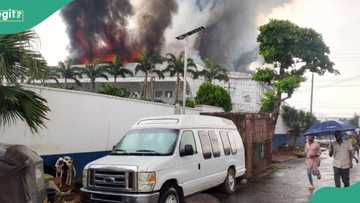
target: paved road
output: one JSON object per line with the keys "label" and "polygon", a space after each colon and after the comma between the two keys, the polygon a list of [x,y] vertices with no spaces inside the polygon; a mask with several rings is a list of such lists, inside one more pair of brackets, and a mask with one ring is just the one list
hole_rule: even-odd
{"label": "paved road", "polygon": [[[308,182],[306,174],[306,168],[304,163],[304,159],[298,159],[286,163],[280,164],[281,169],[270,176],[265,178],[262,180],[244,185],[240,185],[236,194],[229,196],[224,195],[214,190],[207,191],[206,193],[195,195],[186,199],[188,203],[216,203],[220,202],[223,203],[237,203],[241,202],[246,203],[307,203],[312,194],[308,189]],[[315,185],[317,189],[326,186],[334,186],[332,166],[332,159],[327,156],[327,152],[322,154],[320,170],[322,173],[322,179],[320,180],[315,179]],[[351,179],[352,183],[360,181],[360,164],[356,165],[354,162],[354,167],[351,171]]]}

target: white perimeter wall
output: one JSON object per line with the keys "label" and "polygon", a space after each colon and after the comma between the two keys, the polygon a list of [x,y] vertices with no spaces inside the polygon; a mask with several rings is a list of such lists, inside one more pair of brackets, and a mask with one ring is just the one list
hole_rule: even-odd
{"label": "white perimeter wall", "polygon": [[[51,111],[48,115],[49,121],[46,122],[47,129],[41,129],[38,134],[32,134],[26,124],[20,121],[13,125],[0,128],[0,142],[7,144],[23,144],[28,146],[42,155],[47,155],[63,153],[93,152],[98,151],[110,150],[115,143],[117,143],[130,127],[139,119],[144,117],[168,115],[174,114],[174,107],[170,105],[161,104],[115,97],[85,92],[70,91],[61,89],[25,86],[26,88],[35,91],[47,100]],[[193,114],[199,114],[199,111],[188,109],[186,113]]]}

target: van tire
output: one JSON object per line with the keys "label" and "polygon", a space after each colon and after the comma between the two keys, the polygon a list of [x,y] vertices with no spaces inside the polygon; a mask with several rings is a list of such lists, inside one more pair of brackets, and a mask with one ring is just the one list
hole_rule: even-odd
{"label": "van tire", "polygon": [[168,199],[173,199],[175,202],[180,203],[182,202],[182,198],[180,194],[181,194],[178,188],[179,187],[177,187],[173,185],[166,185],[161,189],[160,194],[159,203],[166,203]]}
{"label": "van tire", "polygon": [[229,194],[233,194],[236,190],[236,181],[235,170],[233,168],[229,168],[227,174],[226,178],[223,184],[222,185],[222,189],[224,193]]}

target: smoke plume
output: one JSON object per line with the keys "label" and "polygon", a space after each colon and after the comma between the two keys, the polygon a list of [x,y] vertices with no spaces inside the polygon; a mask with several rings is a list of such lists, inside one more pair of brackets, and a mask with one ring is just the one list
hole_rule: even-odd
{"label": "smoke plume", "polygon": [[189,38],[190,53],[195,58],[211,58],[217,63],[231,70],[246,71],[249,64],[257,58],[257,47],[256,38],[258,33],[257,28],[257,16],[266,15],[276,8],[292,0],[168,0],[75,0],[62,10],[62,15],[67,25],[67,29],[70,40],[70,51],[71,57],[85,63],[90,62],[97,58],[109,60],[116,54],[121,56],[123,60],[130,61],[137,57],[140,51],[145,51],[159,53],[173,52],[178,53],[183,50],[184,46],[183,42],[175,40],[175,37],[199,26],[207,26],[206,30],[201,33]]}
{"label": "smoke plume", "polygon": [[61,13],[67,25],[67,30],[70,40],[70,50],[71,58],[75,59],[78,62],[88,63],[98,58],[104,59],[115,53],[120,54],[126,58],[131,57],[131,48],[127,42],[127,31],[126,33],[127,18],[133,14],[132,7],[128,0],[79,0],[75,0],[64,8]]}
{"label": "smoke plume", "polygon": [[177,12],[177,2],[174,0],[143,0],[139,2],[141,7],[137,9],[139,14],[136,14],[136,19],[139,26],[138,33],[138,39],[144,50],[151,52],[160,53],[165,41],[164,34],[165,30],[171,25],[173,13]]}
{"label": "smoke plume", "polygon": [[160,52],[164,44],[164,32],[171,24],[172,16],[177,10],[177,2],[174,0],[110,0],[75,0],[64,8],[61,13],[63,18],[67,25],[67,30],[70,40],[70,56],[78,62],[87,63],[93,62],[95,59],[112,60],[115,54],[121,56],[124,61],[130,61],[137,57],[140,51],[156,52]]}
{"label": "smoke plume", "polygon": [[274,7],[284,4],[287,0],[236,0],[229,0],[223,1],[209,0],[207,4],[212,4],[211,9],[213,13],[215,10],[220,14],[214,17],[210,17],[207,26],[206,32],[201,33],[198,44],[201,57],[204,58],[208,57],[213,59],[218,63],[231,69],[234,69],[238,71],[246,71],[247,65],[256,60],[257,52],[256,46],[257,28],[256,18],[260,13],[265,14],[272,11]]}

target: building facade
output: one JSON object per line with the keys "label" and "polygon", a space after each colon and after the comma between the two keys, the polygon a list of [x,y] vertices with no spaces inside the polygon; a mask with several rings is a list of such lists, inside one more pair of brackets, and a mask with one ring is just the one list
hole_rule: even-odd
{"label": "building facade", "polygon": [[231,96],[233,104],[233,112],[237,112],[256,113],[260,111],[261,105],[261,100],[265,92],[269,90],[269,88],[262,84],[251,79],[252,75],[247,73],[235,72],[231,72],[229,76],[229,80],[227,84],[226,84]]}
{"label": "building facade", "polygon": [[[261,103],[261,99],[263,95],[269,88],[251,79],[251,74],[238,72],[229,72],[229,81],[225,82],[214,82],[214,83],[223,87],[228,90],[232,99],[233,107],[233,112],[256,113],[260,111]],[[176,85],[177,87],[176,77],[172,77],[168,74],[165,74],[165,78],[160,79],[155,76],[149,76],[148,81],[148,94],[155,101],[170,104],[176,104]],[[135,64],[129,64],[125,67],[134,73],[134,77],[117,78],[116,84],[109,75],[109,80],[107,80],[100,78],[96,80],[96,89],[99,89],[104,83],[109,83],[128,90],[130,94],[130,98],[140,98],[144,87],[144,75],[140,73],[135,74]],[[188,76],[187,81],[187,98],[195,98],[199,88],[204,81],[203,78],[194,79]],[[68,81],[67,88],[75,90],[90,91],[92,90],[92,86],[90,80],[87,78],[80,79],[82,85],[78,86],[74,81]],[[182,102],[183,92],[183,79],[181,76],[180,80],[178,96],[178,100]],[[54,81],[47,81],[47,85],[52,87],[59,86]],[[159,66],[160,70],[165,68],[164,64]],[[60,86],[64,81],[60,80]],[[203,68],[198,66],[198,70]]]}

